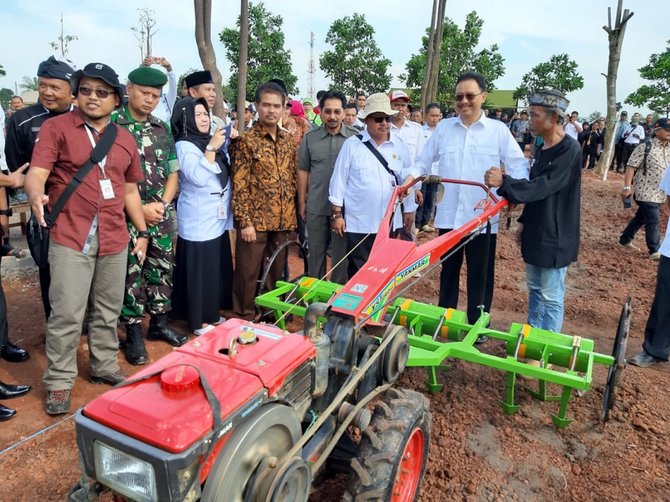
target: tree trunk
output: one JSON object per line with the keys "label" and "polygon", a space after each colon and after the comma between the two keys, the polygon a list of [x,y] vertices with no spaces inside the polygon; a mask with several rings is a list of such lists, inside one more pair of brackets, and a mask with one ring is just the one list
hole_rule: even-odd
{"label": "tree trunk", "polygon": [[608,7],[608,26],[602,26],[608,35],[609,51],[608,71],[606,76],[607,82],[607,103],[606,132],[604,148],[595,170],[596,175],[603,174],[603,180],[607,180],[607,175],[613,156],[615,147],[614,140],[617,114],[616,105],[616,84],[618,71],[626,25],[627,21],[635,14],[627,9],[622,12],[622,6],[623,0],[618,0],[617,10],[614,28],[612,28],[611,11],[611,7]]}
{"label": "tree trunk", "polygon": [[249,13],[248,4],[248,0],[241,0],[240,23],[240,40],[238,66],[237,101],[236,105],[238,121],[239,124],[243,124],[241,128],[237,125],[241,133],[244,129],[244,113],[246,97],[247,73],[248,48],[249,28],[249,22],[248,17]]}
{"label": "tree trunk", "polygon": [[433,0],[433,5],[430,29],[429,32],[429,39],[427,47],[426,62],[425,72],[421,92],[421,101],[420,105],[422,111],[425,110],[427,104],[429,103],[428,96],[430,85],[430,80],[432,72],[433,59],[434,55],[434,45],[436,21],[439,0]]}
{"label": "tree trunk", "polygon": [[430,88],[428,95],[428,102],[432,102],[436,101],[439,77],[441,50],[444,32],[444,23],[446,4],[446,0],[440,0],[437,18],[436,28],[435,45],[433,57],[433,64],[431,70]]}
{"label": "tree trunk", "polygon": [[217,95],[216,102],[212,113],[217,116],[222,116],[223,112],[222,77],[216,63],[216,58],[211,39],[211,0],[194,0],[195,20],[195,36],[199,54],[204,69],[211,72]]}

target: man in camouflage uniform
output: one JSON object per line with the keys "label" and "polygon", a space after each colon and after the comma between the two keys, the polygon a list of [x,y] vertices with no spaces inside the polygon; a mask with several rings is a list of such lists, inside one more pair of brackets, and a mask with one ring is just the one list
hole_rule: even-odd
{"label": "man in camouflage uniform", "polygon": [[[168,326],[167,313],[171,310],[172,276],[174,263],[173,242],[173,219],[169,208],[177,190],[179,165],[177,160],[175,147],[169,125],[150,114],[159,102],[161,89],[167,80],[166,75],[158,69],[142,66],[129,73],[127,87],[128,103],[113,113],[112,120],[126,129],[135,137],[145,178],[139,185],[146,223],[151,236],[144,265],[140,264],[140,258],[129,253],[124,303],[121,313],[122,320],[126,322],[126,340],[124,346],[126,358],[130,364],[138,365],[147,363],[148,359],[141,328],[145,310],[152,314],[147,339],[161,339],[175,346],[181,346],[188,338],[178,334]],[[128,227],[131,235],[130,250],[137,236],[137,231],[129,220]]]}

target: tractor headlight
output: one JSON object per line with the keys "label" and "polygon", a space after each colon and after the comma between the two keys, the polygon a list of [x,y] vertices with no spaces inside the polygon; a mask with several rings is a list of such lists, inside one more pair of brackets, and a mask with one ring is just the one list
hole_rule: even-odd
{"label": "tractor headlight", "polygon": [[94,444],[94,451],[96,478],[102,484],[121,494],[139,502],[153,502],[157,500],[155,473],[152,465],[122,452],[96,440]]}

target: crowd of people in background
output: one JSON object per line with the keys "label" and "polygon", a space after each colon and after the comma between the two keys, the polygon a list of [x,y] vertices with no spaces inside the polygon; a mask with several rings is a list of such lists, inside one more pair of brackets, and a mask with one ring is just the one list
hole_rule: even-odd
{"label": "crowd of people in background", "polygon": [[[315,99],[290,97],[282,79],[261,83],[242,111],[225,105],[221,118],[213,113],[218,95],[210,71],[198,71],[184,77],[179,98],[177,77],[167,58],[148,58],[122,82],[114,70],[103,63],[89,63],[81,71],[51,57],[38,66],[39,102],[28,107],[15,95],[6,114],[1,190],[24,188],[38,225],[51,224],[48,262],[38,261],[42,304],[46,320],[45,411],[54,415],[68,412],[78,371],[76,353],[82,329],[88,330],[90,382],[114,385],[126,379],[118,364],[117,323],[126,330],[121,344],[127,362],[139,366],[150,361],[144,339],[161,340],[177,348],[189,339],[172,328],[171,321],[184,320],[193,336],[203,335],[230,317],[254,320],[258,279],[264,276],[269,289],[282,277],[285,264],[277,259],[263,275],[264,264],[297,233],[308,245],[307,274],[344,284],[364,266],[395,187],[425,175],[487,183],[512,202],[522,204],[520,239],[529,292],[528,321],[533,327],[561,331],[566,271],[579,253],[580,172],[594,167],[605,145],[605,118],[582,122],[562,92],[540,88],[529,95],[527,110],[487,110],[487,84],[482,76],[471,71],[458,77],[451,111],[435,102],[420,110],[404,90],[348,96],[337,90],[320,91]],[[624,173],[623,200],[633,198],[639,209],[618,240],[622,246],[632,247],[635,234],[644,225],[649,256],[660,261],[656,297],[645,335],[644,351],[630,361],[641,366],[669,360],[670,242],[660,239],[660,209],[670,191],[667,169],[670,159],[670,123],[634,113],[629,123],[625,110],[614,126],[615,154],[612,169]],[[394,237],[416,243],[418,233],[445,235],[476,216],[481,195],[475,187],[445,184],[444,199],[436,201],[437,183],[424,183],[410,193],[393,219]],[[438,305],[453,309],[458,307],[460,267],[467,261],[467,318],[473,324],[493,303],[498,217],[487,232],[463,241],[442,264]],[[0,287],[0,357],[13,363],[27,360],[29,352],[9,341],[5,297]],[[8,241],[8,195],[0,193],[3,255],[21,255]],[[0,400],[25,395],[31,387],[0,383]],[[10,419],[16,412],[0,405],[0,420]],[[62,196],[68,204],[53,212]],[[148,331],[142,327],[148,313]]]}

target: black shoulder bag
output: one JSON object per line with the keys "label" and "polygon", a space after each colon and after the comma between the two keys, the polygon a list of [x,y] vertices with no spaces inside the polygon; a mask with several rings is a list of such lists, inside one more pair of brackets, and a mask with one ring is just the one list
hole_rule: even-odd
{"label": "black shoulder bag", "polygon": [[55,204],[51,212],[47,212],[46,205],[44,208],[46,227],[41,226],[34,214],[31,214],[26,230],[26,238],[30,252],[36,264],[40,268],[48,267],[49,230],[53,225],[57,217],[70,197],[79,186],[93,167],[106,157],[117,136],[117,125],[111,122],[104,131],[86,163],[76,172]]}
{"label": "black shoulder bag", "polygon": [[[388,173],[392,175],[396,181],[396,185],[402,185],[402,181],[397,174],[389,166],[387,161],[375,147],[368,141],[363,141],[363,135],[358,133],[357,137],[370,151],[377,159]],[[414,241],[414,236],[403,227],[401,227],[398,232],[398,236],[401,240]],[[401,201],[401,213],[404,213],[404,205]]]}

